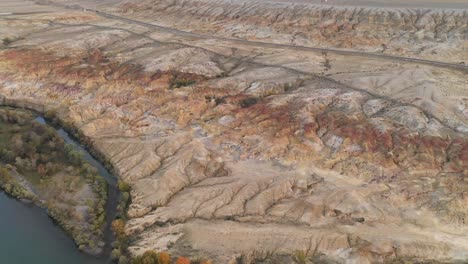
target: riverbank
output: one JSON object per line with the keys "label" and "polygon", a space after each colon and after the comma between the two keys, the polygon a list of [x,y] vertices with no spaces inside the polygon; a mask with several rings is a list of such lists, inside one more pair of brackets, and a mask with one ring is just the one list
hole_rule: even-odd
{"label": "riverbank", "polygon": [[31,263],[40,264],[103,264],[107,263],[105,259],[93,257],[78,250],[72,238],[64,232],[62,228],[53,222],[45,210],[32,204],[24,203],[14,198],[7,196],[4,192],[0,191],[0,205],[2,216],[0,219],[0,234],[2,234],[0,241],[0,263],[17,264]]}
{"label": "riverbank", "polygon": [[[29,154],[21,153],[14,153],[15,145],[10,145],[2,149],[3,170],[4,174],[2,185],[7,193],[20,199],[27,199],[32,201],[37,205],[46,208],[49,215],[74,239],[80,250],[89,254],[97,256],[108,256],[113,238],[109,226],[115,215],[116,206],[118,202],[118,192],[115,186],[117,181],[78,144],[71,139],[62,128],[55,131],[43,122],[34,122],[34,115],[23,110],[3,108],[4,122],[13,122],[13,126],[2,126],[16,130],[27,127],[29,125],[35,127],[33,132],[21,137],[28,142]],[[52,144],[54,148],[49,161],[47,150]],[[8,141],[8,131],[3,132],[3,139]],[[39,132],[35,130],[43,131],[48,134],[42,138]],[[36,148],[31,152],[31,145],[42,144]],[[33,144],[29,137],[37,138]],[[11,141],[19,144],[18,139]],[[21,125],[17,124],[22,117]],[[59,151],[62,146],[63,152]]]}

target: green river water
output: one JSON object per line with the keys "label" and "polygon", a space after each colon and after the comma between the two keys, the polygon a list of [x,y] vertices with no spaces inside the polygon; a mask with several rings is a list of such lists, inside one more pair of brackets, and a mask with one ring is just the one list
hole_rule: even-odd
{"label": "green river water", "polygon": [[[110,263],[109,256],[110,246],[106,247],[104,255],[98,258],[84,254],[79,251],[71,238],[58,226],[54,222],[47,214],[45,209],[29,204],[24,203],[8,196],[0,190],[0,264],[101,264]],[[112,219],[115,214],[115,210],[118,193],[116,187],[116,179],[95,159],[86,151],[84,147],[71,138],[63,129],[58,128],[56,132],[68,143],[74,146],[76,150],[81,152],[83,156],[92,166],[96,167],[100,175],[106,179],[109,185],[109,200],[107,208],[110,213],[107,218]],[[108,242],[112,240],[112,236],[108,231],[106,237]],[[46,123],[43,118],[39,117],[35,120],[41,123]]]}

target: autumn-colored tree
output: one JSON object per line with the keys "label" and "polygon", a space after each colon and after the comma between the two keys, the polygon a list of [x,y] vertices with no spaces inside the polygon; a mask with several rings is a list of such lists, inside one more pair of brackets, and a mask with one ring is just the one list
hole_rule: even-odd
{"label": "autumn-colored tree", "polygon": [[176,262],[176,264],[189,264],[191,263],[190,259],[189,259],[185,257],[179,257]]}
{"label": "autumn-colored tree", "polygon": [[143,255],[137,257],[132,260],[132,264],[159,264],[158,259],[158,255],[155,251],[151,250],[147,250]]}
{"label": "autumn-colored tree", "polygon": [[158,258],[159,264],[170,264],[171,262],[171,258],[169,254],[170,253],[165,252],[161,252],[160,254],[159,252]]}
{"label": "autumn-colored tree", "polygon": [[119,240],[123,239],[125,236],[125,222],[121,219],[115,219],[112,223],[111,227],[113,231],[116,235]]}

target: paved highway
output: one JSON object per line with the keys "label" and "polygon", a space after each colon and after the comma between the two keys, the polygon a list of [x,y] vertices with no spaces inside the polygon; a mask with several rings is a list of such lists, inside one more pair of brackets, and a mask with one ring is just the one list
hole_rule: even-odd
{"label": "paved highway", "polygon": [[97,10],[90,10],[104,17],[120,20],[153,28],[175,34],[198,38],[211,39],[215,39],[237,43],[244,45],[262,46],[272,48],[291,49],[295,50],[319,52],[326,52],[344,55],[348,55],[384,59],[430,65],[440,67],[457,69],[468,73],[468,65],[451,63],[406,57],[376,53],[354,51],[324,48],[291,45],[285,44],[281,44],[241,39],[228,38],[210,35],[199,34],[180,30],[161,26],[145,22],[124,17],[102,12]]}
{"label": "paved highway", "polygon": [[332,53],[349,56],[356,56],[381,59],[421,64],[445,68],[449,68],[459,70],[468,74],[468,65],[429,60],[392,55],[377,53],[354,51],[335,49],[291,45],[257,41],[253,41],[242,39],[228,38],[210,35],[199,34],[161,26],[150,23],[108,13],[92,9],[86,9],[75,5],[73,6],[61,6],[63,7],[75,9],[81,9],[89,12],[93,12],[103,17],[111,19],[119,20],[143,26],[157,29],[163,31],[179,35],[197,38],[210,39],[216,39],[229,42],[238,43],[243,45],[260,46],[271,48],[290,49],[303,51],[324,52]]}

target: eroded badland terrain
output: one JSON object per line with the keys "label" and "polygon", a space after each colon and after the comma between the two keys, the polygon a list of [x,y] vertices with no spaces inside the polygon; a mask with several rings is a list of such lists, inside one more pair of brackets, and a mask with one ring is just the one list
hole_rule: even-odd
{"label": "eroded badland terrain", "polygon": [[[151,249],[192,257],[203,256],[217,263],[251,263],[262,260],[266,263],[290,263],[302,253],[317,263],[378,263],[407,260],[455,263],[468,261],[468,67],[468,7],[466,1],[394,1],[386,7],[385,1],[289,1],[166,0],[146,1],[26,1],[0,0],[0,97],[3,104],[22,106],[55,115],[65,124],[81,133],[93,148],[108,160],[117,175],[131,186],[131,198],[125,230],[130,242],[128,249],[133,256]],[[406,61],[398,57],[411,57],[422,61]]]}

